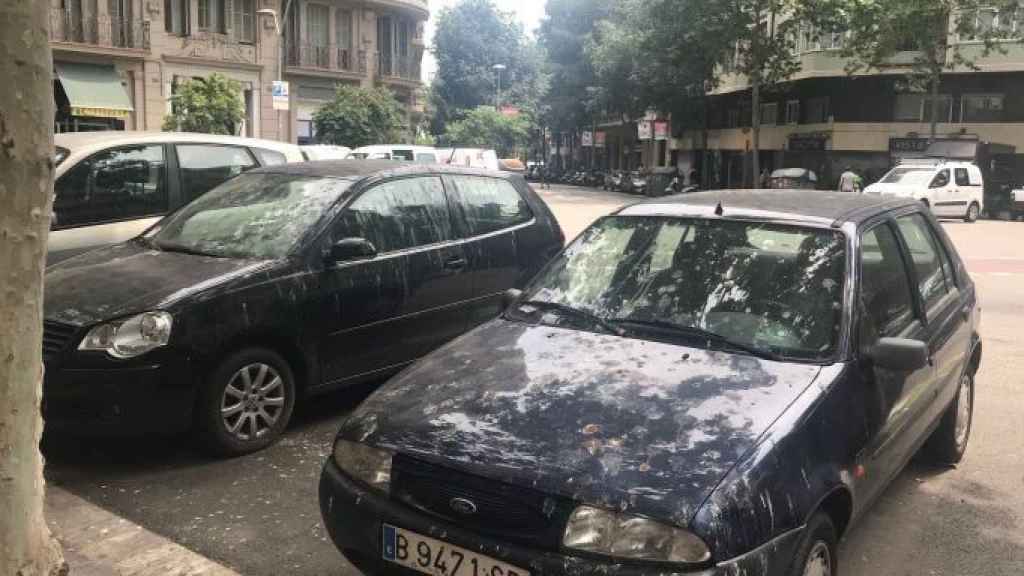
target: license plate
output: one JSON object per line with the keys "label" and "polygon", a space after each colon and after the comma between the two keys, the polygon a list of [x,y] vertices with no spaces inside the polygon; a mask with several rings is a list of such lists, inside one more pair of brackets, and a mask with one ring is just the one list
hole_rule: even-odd
{"label": "license plate", "polygon": [[530,572],[494,559],[432,538],[389,525],[383,525],[383,559],[425,574],[436,576],[530,576]]}

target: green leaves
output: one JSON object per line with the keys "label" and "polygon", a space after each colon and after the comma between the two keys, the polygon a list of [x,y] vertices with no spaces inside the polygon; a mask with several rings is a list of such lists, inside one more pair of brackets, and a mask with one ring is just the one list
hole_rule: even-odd
{"label": "green leaves", "polygon": [[230,135],[238,134],[245,115],[241,86],[238,82],[216,73],[208,77],[189,80],[177,86],[171,98],[172,113],[165,117],[163,130]]}
{"label": "green leaves", "polygon": [[442,144],[449,147],[494,148],[501,158],[514,157],[517,151],[528,145],[530,134],[530,126],[528,120],[521,115],[505,116],[490,106],[481,106],[467,112],[463,119],[449,123],[446,132],[440,139]]}
{"label": "green leaves", "polygon": [[320,108],[312,117],[319,142],[356,148],[361,146],[384,143],[396,143],[404,139],[406,119],[402,106],[389,91],[381,87],[370,89],[344,85],[340,85],[337,89],[334,100]]}

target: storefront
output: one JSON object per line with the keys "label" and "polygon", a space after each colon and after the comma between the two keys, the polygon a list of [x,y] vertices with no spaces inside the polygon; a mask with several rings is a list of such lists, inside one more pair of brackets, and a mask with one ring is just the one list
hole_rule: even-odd
{"label": "storefront", "polygon": [[131,95],[114,65],[61,62],[55,62],[54,94],[56,107],[55,132],[76,132],[118,130],[125,130],[134,111]]}

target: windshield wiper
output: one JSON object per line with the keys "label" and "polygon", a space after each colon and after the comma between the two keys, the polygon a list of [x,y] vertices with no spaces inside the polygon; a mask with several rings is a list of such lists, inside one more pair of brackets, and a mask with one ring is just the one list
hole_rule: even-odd
{"label": "windshield wiper", "polygon": [[758,357],[771,360],[780,360],[781,356],[769,350],[737,341],[724,336],[698,327],[682,325],[667,321],[654,319],[615,318],[607,321],[616,325],[632,325],[651,328],[681,334],[694,339],[706,341],[709,345],[715,344]]}
{"label": "windshield wiper", "polygon": [[517,303],[517,308],[526,307],[533,307],[539,310],[546,311],[552,311],[574,316],[587,321],[594,325],[598,326],[610,333],[621,336],[623,334],[623,330],[599,316],[595,314],[582,309],[575,308],[567,305],[549,301],[537,300],[528,300]]}
{"label": "windshield wiper", "polygon": [[159,243],[154,241],[153,244],[157,249],[169,252],[173,252],[199,256],[219,258],[225,258],[227,257],[219,254],[207,252],[188,246],[180,244],[166,243]]}

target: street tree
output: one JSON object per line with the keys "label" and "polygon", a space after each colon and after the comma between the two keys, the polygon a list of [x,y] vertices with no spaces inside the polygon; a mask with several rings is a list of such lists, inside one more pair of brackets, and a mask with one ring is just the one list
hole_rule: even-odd
{"label": "street tree", "polygon": [[10,0],[0,3],[0,74],[9,85],[0,94],[0,197],[3,207],[0,211],[0,519],[0,574],[33,576],[67,573],[59,547],[49,532],[43,516],[44,488],[42,457],[38,448],[43,426],[40,411],[42,380],[42,287],[53,193],[53,138],[52,57],[48,39],[49,3],[27,0]]}
{"label": "street tree", "polygon": [[163,130],[232,135],[238,134],[245,116],[241,85],[236,81],[215,73],[205,78],[196,78],[186,81],[177,87],[175,92],[170,98],[172,112],[166,116],[163,125]]}
{"label": "street tree", "polygon": [[442,145],[452,147],[471,147],[494,148],[501,158],[513,157],[520,151],[525,149],[529,143],[531,125],[527,117],[521,114],[509,115],[503,114],[490,106],[480,106],[466,113],[462,119],[449,123],[446,132],[440,139]]}
{"label": "street tree", "polygon": [[389,142],[399,142],[411,138],[406,129],[407,119],[402,107],[390,91],[382,87],[367,88],[345,85],[339,85],[333,100],[316,111],[313,117],[317,138],[320,142],[351,147],[356,147]]}
{"label": "street tree", "polygon": [[939,92],[943,74],[956,71],[978,70],[977,59],[996,51],[1003,51],[1006,41],[1020,41],[1021,33],[1016,23],[1021,15],[1017,0],[812,0],[805,4],[806,20],[814,21],[819,31],[846,33],[842,54],[847,60],[846,71],[850,74],[895,70],[903,71],[907,90],[929,93],[930,140],[935,140],[939,119]]}

